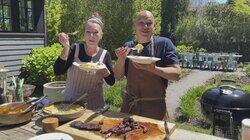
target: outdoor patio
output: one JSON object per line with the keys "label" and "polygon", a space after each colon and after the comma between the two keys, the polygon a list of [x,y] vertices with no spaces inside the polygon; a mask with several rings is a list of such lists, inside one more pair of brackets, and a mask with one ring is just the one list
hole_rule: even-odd
{"label": "outdoor patio", "polygon": [[[112,63],[115,64],[117,60],[115,50],[131,40],[138,42],[135,26],[135,18],[139,11],[148,10],[153,13],[155,23],[140,22],[147,29],[152,24],[152,37],[159,36],[169,38],[169,43],[165,43],[160,55],[165,57],[178,56],[182,73],[181,79],[177,81],[168,81],[165,100],[170,120],[159,120],[128,114],[120,113],[123,99],[123,90],[127,85],[126,77],[121,80],[114,80],[115,84],[111,87],[104,81],[103,88],[103,98],[110,107],[109,111],[99,115],[93,122],[102,123],[100,119],[118,119],[132,117],[145,123],[152,122],[160,133],[156,136],[150,134],[151,139],[190,140],[208,140],[241,139],[242,127],[240,123],[244,118],[250,118],[248,111],[250,106],[240,107],[235,106],[222,110],[216,110],[217,105],[212,107],[213,115],[212,119],[207,116],[210,112],[203,110],[204,105],[201,101],[202,96],[208,91],[215,88],[220,93],[216,99],[233,95],[234,91],[239,91],[242,97],[248,97],[250,93],[250,8],[248,0],[185,0],[180,1],[160,0],[135,0],[129,1],[105,0],[101,1],[79,0],[70,1],[60,0],[0,0],[0,105],[7,102],[18,101],[25,103],[33,99],[39,99],[45,95],[52,95],[44,97],[44,103],[32,108],[35,114],[24,118],[25,121],[19,124],[20,117],[9,120],[10,116],[5,117],[8,122],[13,124],[0,124],[0,140],[25,140],[46,133],[40,121],[48,116],[42,114],[43,105],[50,101],[55,102],[64,100],[63,94],[66,84],[67,74],[55,75],[54,66],[55,62],[62,53],[63,48],[58,39],[58,34],[63,31],[69,38],[68,45],[86,42],[84,38],[86,21],[97,11],[100,15],[102,20],[100,43],[96,46],[108,50]],[[71,128],[69,122],[60,122],[53,131],[67,134],[77,139],[106,139],[102,133]],[[86,120],[100,110],[87,110],[80,116],[72,116],[81,121]],[[151,40],[152,57],[161,46]],[[236,120],[233,111],[238,110],[244,110],[248,113],[240,116]],[[157,59],[161,60],[161,67],[167,67],[171,60],[166,60],[162,57]],[[0,108],[0,121],[6,111]],[[228,84],[222,84],[224,79],[233,82]],[[250,102],[247,98],[243,98],[242,104]],[[151,30],[139,30],[144,33],[151,32]],[[43,86],[52,83],[53,87]],[[21,85],[25,88],[13,88]],[[235,105],[232,100],[228,105]],[[168,50],[172,43],[174,47]],[[145,48],[151,45],[146,45]]]}

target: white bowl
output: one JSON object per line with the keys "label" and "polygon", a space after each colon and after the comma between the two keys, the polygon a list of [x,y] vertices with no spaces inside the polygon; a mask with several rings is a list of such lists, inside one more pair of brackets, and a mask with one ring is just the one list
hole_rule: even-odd
{"label": "white bowl", "polygon": [[63,92],[66,86],[66,81],[56,81],[52,82],[46,83],[43,85],[43,94],[46,95],[47,95],[47,97],[50,101],[54,102],[63,101],[64,99]]}
{"label": "white bowl", "polygon": [[[83,62],[77,63],[79,62],[73,62],[73,66],[74,65],[78,67],[82,70],[89,72],[95,72],[101,69],[105,69],[106,68],[105,64],[101,63],[97,63],[87,62]],[[85,64],[90,65],[89,67],[85,67],[81,66],[81,64]]]}
{"label": "white bowl", "polygon": [[150,64],[155,62],[161,60],[160,58],[154,57],[138,56],[128,56],[126,57],[132,60],[132,61],[137,63],[144,64]]}
{"label": "white bowl", "polygon": [[46,133],[48,134],[44,134],[33,137],[27,140],[73,140],[73,139],[70,135],[63,133]]}

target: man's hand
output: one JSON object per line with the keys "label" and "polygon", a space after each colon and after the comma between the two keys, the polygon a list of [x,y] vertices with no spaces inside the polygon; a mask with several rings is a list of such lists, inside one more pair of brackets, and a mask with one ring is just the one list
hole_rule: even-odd
{"label": "man's hand", "polygon": [[115,53],[119,60],[120,59],[125,60],[131,49],[132,48],[124,47],[119,47],[121,48],[117,48],[115,51]]}
{"label": "man's hand", "polygon": [[155,70],[155,63],[147,64],[141,64],[134,62],[132,62],[134,66],[138,69],[139,69],[147,71],[152,72]]}

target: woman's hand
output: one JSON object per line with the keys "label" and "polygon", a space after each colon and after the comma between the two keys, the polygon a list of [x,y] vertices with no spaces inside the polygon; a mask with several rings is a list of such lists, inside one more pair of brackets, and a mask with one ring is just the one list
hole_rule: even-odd
{"label": "woman's hand", "polygon": [[121,48],[117,48],[115,51],[115,53],[119,60],[120,59],[125,60],[131,49],[132,48],[124,47],[119,47]]}
{"label": "woman's hand", "polygon": [[135,68],[148,71],[150,72],[154,72],[155,68],[155,63],[147,64],[141,64],[134,62],[132,62],[135,67]]}
{"label": "woman's hand", "polygon": [[110,71],[105,67],[105,69],[101,69],[96,72],[97,75],[102,78],[106,77],[110,75]]}
{"label": "woman's hand", "polygon": [[59,35],[59,41],[63,46],[65,48],[69,48],[70,47],[69,38],[69,37],[66,33],[62,32],[63,33],[59,33],[58,37]]}

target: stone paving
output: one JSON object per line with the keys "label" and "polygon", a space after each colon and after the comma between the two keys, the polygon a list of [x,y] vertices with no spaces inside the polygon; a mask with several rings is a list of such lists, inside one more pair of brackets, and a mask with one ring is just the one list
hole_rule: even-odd
{"label": "stone paving", "polygon": [[[166,91],[167,92],[166,96],[166,100],[167,108],[169,114],[171,118],[173,118],[175,117],[175,113],[179,106],[180,102],[180,97],[184,95],[188,89],[192,88],[193,87],[202,85],[209,79],[218,74],[224,73],[220,71],[215,71],[197,70],[192,70],[191,73],[184,77],[180,80],[177,82],[171,83],[168,87]],[[241,69],[239,69],[235,72],[232,72],[239,75],[242,75]]]}

